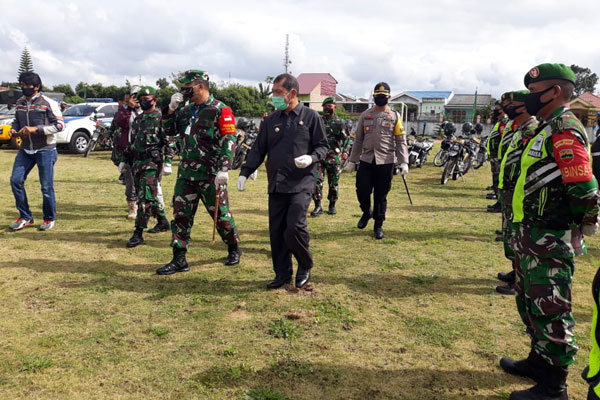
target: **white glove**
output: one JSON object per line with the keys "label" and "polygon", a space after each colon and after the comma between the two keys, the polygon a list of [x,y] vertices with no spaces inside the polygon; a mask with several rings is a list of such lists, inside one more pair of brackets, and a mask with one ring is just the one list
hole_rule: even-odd
{"label": "white glove", "polygon": [[408,167],[407,163],[401,163],[400,166],[400,173],[402,176],[406,176],[407,175],[409,171],[409,167]]}
{"label": "white glove", "polygon": [[597,222],[593,224],[587,223],[586,223],[581,226],[581,231],[584,236],[593,236],[598,230],[599,225]]}
{"label": "white glove", "polygon": [[227,185],[228,181],[228,172],[224,171],[219,171],[216,176],[215,180],[215,184],[218,185]]}
{"label": "white glove", "polygon": [[311,156],[309,155],[303,155],[294,159],[296,167],[301,168],[301,169],[306,168],[311,165],[313,161]]}
{"label": "white glove", "polygon": [[120,162],[117,168],[118,168],[119,173],[122,173],[124,168],[125,168],[126,164],[125,162]]}
{"label": "white glove", "polygon": [[344,169],[345,169],[346,172],[352,172],[356,170],[356,163],[350,162],[348,162]]}
{"label": "white glove", "polygon": [[171,100],[169,106],[169,108],[173,111],[175,111],[183,101],[183,96],[181,93],[177,92],[178,93],[174,93],[171,97]]}
{"label": "white glove", "polygon": [[258,170],[255,170],[250,176],[251,179],[255,181],[256,181],[258,172]]}
{"label": "white glove", "polygon": [[170,163],[166,163],[163,165],[162,174],[163,176],[167,176],[171,174],[172,174],[172,166]]}
{"label": "white glove", "polygon": [[247,178],[243,176],[240,175],[237,181],[237,187],[238,191],[244,191]]}

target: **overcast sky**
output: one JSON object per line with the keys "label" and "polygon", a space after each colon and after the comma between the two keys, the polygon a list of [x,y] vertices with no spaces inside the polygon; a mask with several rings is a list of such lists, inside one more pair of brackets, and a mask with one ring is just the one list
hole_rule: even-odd
{"label": "overcast sky", "polygon": [[258,82],[282,72],[286,32],[290,35],[291,72],[295,75],[304,72],[330,72],[338,81],[338,92],[360,96],[368,95],[377,81],[388,81],[394,95],[404,90],[451,90],[457,93],[489,93],[496,97],[503,92],[523,88],[523,76],[534,65],[545,62],[558,62],[588,67],[600,75],[600,0],[543,1],[521,0],[485,1],[481,0],[345,1],[280,0],[276,1],[161,1],[153,0],[105,1],[2,0],[2,22],[0,26],[0,80],[15,81],[23,46],[30,48],[35,68],[46,86],[69,82],[73,87],[79,82],[123,85],[126,80],[154,85],[157,78],[167,77],[173,72],[194,68],[207,70],[213,81],[231,81],[254,85]]}

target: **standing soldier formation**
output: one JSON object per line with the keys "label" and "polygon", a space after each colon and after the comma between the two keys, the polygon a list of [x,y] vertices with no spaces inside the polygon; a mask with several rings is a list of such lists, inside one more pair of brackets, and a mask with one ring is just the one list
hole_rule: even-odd
{"label": "standing soldier formation", "polygon": [[[487,150],[489,158],[492,176],[492,183],[491,190],[493,191],[486,196],[487,199],[498,199],[498,188],[500,164],[501,160],[498,159],[498,153],[501,142],[504,129],[508,120],[502,108],[501,102],[497,100],[493,112],[493,120],[495,123],[493,128],[488,138],[487,145]],[[501,212],[501,206],[499,201],[487,207],[487,212]]]}
{"label": "standing soldier formation", "polygon": [[323,213],[322,204],[324,182],[327,175],[328,183],[328,199],[329,203],[327,213],[334,216],[337,212],[335,207],[339,194],[339,181],[342,170],[342,164],[348,157],[348,153],[350,146],[350,138],[346,122],[335,114],[336,110],[335,98],[331,97],[327,97],[322,103],[323,109],[323,117],[329,149],[325,159],[317,164],[316,181],[316,188],[313,197],[315,207],[311,214],[312,217],[317,217]]}

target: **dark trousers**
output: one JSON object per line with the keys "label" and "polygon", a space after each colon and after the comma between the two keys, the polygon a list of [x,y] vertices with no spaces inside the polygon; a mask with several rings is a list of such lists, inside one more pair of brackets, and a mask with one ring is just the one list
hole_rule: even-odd
{"label": "dark trousers", "polygon": [[393,174],[394,163],[386,164],[376,165],[374,159],[372,163],[360,162],[359,169],[356,176],[356,191],[361,210],[365,213],[369,212],[371,205],[371,193],[373,193],[373,219],[376,221],[384,221],[387,205],[387,195],[390,191]]}
{"label": "dark trousers", "polygon": [[312,254],[309,249],[309,235],[306,216],[311,200],[311,194],[307,192],[298,193],[269,193],[269,223],[270,239],[273,267],[277,277],[291,277],[293,273],[292,262],[292,255],[297,259],[299,269],[305,270],[312,268],[313,264]]}

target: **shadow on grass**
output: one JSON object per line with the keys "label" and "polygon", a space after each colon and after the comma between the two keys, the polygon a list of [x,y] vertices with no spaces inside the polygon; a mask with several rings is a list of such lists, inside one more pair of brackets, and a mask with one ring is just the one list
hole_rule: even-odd
{"label": "shadow on grass", "polygon": [[[285,394],[290,399],[311,399],[318,398],[332,400],[338,399],[351,400],[415,399],[424,400],[504,399],[509,391],[505,386],[521,383],[526,388],[531,382],[512,377],[504,376],[500,377],[500,372],[462,369],[449,370],[409,368],[390,370],[380,370],[343,365],[289,360],[275,362],[270,367],[257,371],[253,371],[239,367],[214,367],[185,379],[190,383],[200,384],[212,388],[250,385],[255,388],[267,388]],[[482,394],[484,390],[495,394]]]}
{"label": "shadow on grass", "polygon": [[[483,234],[470,231],[439,231],[435,232],[419,231],[411,231],[407,223],[406,230],[396,229],[387,229],[385,223],[383,227],[386,240],[419,241],[424,241],[432,239],[480,241],[487,243],[493,241],[493,235],[487,234]],[[311,239],[318,240],[336,241],[344,238],[368,236],[373,236],[373,223],[371,220],[368,226],[363,230],[359,230],[355,227],[350,229],[324,232],[311,231]],[[377,243],[385,244],[387,242],[384,240]]]}

